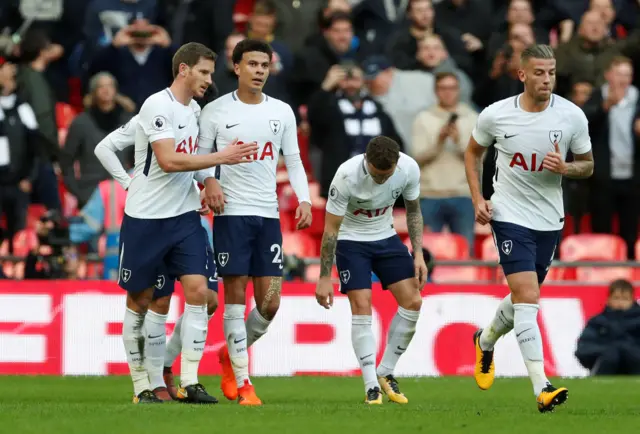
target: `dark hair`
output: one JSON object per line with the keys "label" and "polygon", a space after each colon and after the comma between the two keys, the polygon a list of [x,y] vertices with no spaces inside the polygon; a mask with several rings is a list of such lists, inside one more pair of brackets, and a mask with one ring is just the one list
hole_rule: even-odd
{"label": "dark hair", "polygon": [[453,72],[449,71],[441,71],[443,72],[438,72],[435,76],[435,83],[436,85],[441,81],[447,78],[453,78],[457,81],[459,82],[458,76]]}
{"label": "dark hair", "polygon": [[342,21],[346,21],[352,24],[352,19],[350,14],[346,12],[342,11],[335,11],[327,17],[322,20],[321,27],[322,30],[326,30],[332,27],[336,23]]}
{"label": "dark hair", "polygon": [[244,39],[237,44],[234,49],[232,55],[232,60],[233,64],[239,64],[242,60],[244,54],[250,52],[261,52],[267,54],[270,62],[273,54],[271,46],[267,43],[259,40],[253,39]]}
{"label": "dark hair", "polygon": [[374,166],[377,170],[389,170],[398,162],[400,154],[400,145],[394,140],[385,136],[376,136],[368,144],[366,150],[366,156],[367,162]]}
{"label": "dark hair", "polygon": [[214,62],[216,61],[217,57],[216,53],[205,45],[195,42],[189,42],[189,43],[182,45],[175,53],[172,60],[172,70],[174,78],[178,76],[180,64],[185,64],[190,67],[194,67],[202,58],[210,60]]}
{"label": "dark hair", "polygon": [[628,280],[624,279],[617,279],[612,282],[609,286],[609,295],[610,295],[617,291],[627,292],[634,293],[634,288],[632,284]]}
{"label": "dark hair", "polygon": [[260,0],[255,3],[253,10],[253,15],[260,16],[273,16],[277,15],[277,10],[275,4],[273,0]]}
{"label": "dark hair", "polygon": [[537,44],[529,47],[525,48],[521,54],[521,64],[526,64],[529,59],[555,59],[555,54],[553,49],[551,46],[543,44]]}
{"label": "dark hair", "polygon": [[29,29],[24,36],[20,44],[21,61],[25,63],[29,63],[35,60],[39,57],[43,50],[47,48],[52,43],[47,33],[41,29]]}

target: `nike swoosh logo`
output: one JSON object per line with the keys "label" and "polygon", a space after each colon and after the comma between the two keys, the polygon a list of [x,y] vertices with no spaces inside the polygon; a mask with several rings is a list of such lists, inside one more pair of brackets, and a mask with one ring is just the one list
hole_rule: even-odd
{"label": "nike swoosh logo", "polygon": [[140,354],[140,352],[130,352],[132,351],[128,352],[132,355]]}
{"label": "nike swoosh logo", "polygon": [[237,344],[247,339],[245,338],[243,338],[239,340],[234,339],[234,344]]}
{"label": "nike swoosh logo", "polygon": [[194,340],[193,343],[196,344],[204,343],[206,341],[204,340],[198,341]]}
{"label": "nike swoosh logo", "polygon": [[164,335],[162,334],[156,336],[148,335],[147,338],[149,339],[153,339],[158,338]]}
{"label": "nike swoosh logo", "polygon": [[212,278],[214,277],[209,277],[209,282],[215,282],[218,280],[214,278]]}
{"label": "nike swoosh logo", "polygon": [[525,330],[520,332],[521,333],[516,333],[516,337],[518,337],[523,333],[527,331],[532,329],[533,328],[529,328]]}
{"label": "nike swoosh logo", "polygon": [[232,125],[226,124],[226,128],[229,129],[230,129],[240,124],[238,123],[234,124],[230,124]]}
{"label": "nike swoosh logo", "polygon": [[369,357],[374,355],[374,353],[372,353],[368,355],[360,358],[360,360],[363,360]]}
{"label": "nike swoosh logo", "polygon": [[366,200],[357,200],[356,202],[359,204],[369,202]]}
{"label": "nike swoosh logo", "polygon": [[403,348],[399,346],[397,346],[397,349],[401,351],[404,351],[408,348]]}
{"label": "nike swoosh logo", "polygon": [[516,136],[519,134],[507,135],[505,132],[504,139],[508,139]]}
{"label": "nike swoosh logo", "polygon": [[185,125],[179,125],[178,128],[181,129],[185,128],[187,126]]}

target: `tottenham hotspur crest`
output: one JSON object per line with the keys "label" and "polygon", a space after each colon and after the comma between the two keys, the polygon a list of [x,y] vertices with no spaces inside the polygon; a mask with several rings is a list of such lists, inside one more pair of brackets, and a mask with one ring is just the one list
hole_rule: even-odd
{"label": "tottenham hotspur crest", "polygon": [[270,128],[274,135],[279,133],[278,132],[280,131],[281,123],[279,120],[270,120],[269,122]]}
{"label": "tottenham hotspur crest", "polygon": [[511,253],[513,245],[512,240],[505,240],[507,241],[503,241],[501,247],[504,254],[508,255]]}
{"label": "tottenham hotspur crest", "polygon": [[553,130],[549,131],[549,139],[552,144],[553,145],[557,144],[559,145],[562,139],[562,131],[560,130]]}
{"label": "tottenham hotspur crest", "polygon": [[229,253],[225,253],[227,252],[223,253],[218,253],[218,261],[221,267],[225,267],[228,262],[229,258]]}
{"label": "tottenham hotspur crest", "polygon": [[340,280],[341,280],[343,284],[347,284],[350,279],[350,272],[349,270],[345,270],[340,272]]}

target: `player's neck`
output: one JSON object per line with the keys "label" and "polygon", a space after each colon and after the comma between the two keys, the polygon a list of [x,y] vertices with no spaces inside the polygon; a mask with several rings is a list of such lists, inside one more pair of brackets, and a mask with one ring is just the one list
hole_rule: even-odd
{"label": "player's neck", "polygon": [[236,93],[238,98],[242,103],[247,104],[253,105],[260,104],[263,100],[263,92],[253,92],[250,90],[239,87]]}
{"label": "player's neck", "polygon": [[542,112],[547,108],[550,103],[550,99],[545,101],[537,101],[532,98],[525,92],[520,95],[520,106],[524,111],[529,112]]}
{"label": "player's neck", "polygon": [[185,86],[178,82],[174,82],[169,89],[172,94],[176,99],[177,101],[186,106],[188,106],[193,98],[193,93]]}

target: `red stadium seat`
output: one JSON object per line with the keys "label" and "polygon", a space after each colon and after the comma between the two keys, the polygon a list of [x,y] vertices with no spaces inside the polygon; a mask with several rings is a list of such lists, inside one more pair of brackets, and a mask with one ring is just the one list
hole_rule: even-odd
{"label": "red stadium seat", "polygon": [[393,211],[393,224],[395,229],[400,237],[404,240],[408,234],[408,230],[406,222],[406,211],[403,209],[397,209]]}
{"label": "red stadium seat", "polygon": [[[423,235],[423,246],[427,248],[437,260],[462,260],[469,259],[469,249],[467,241],[463,236],[457,234],[424,232]],[[467,266],[446,266],[436,265],[433,275],[434,282],[466,282],[478,280],[478,272],[477,267]],[[411,244],[410,239],[406,239],[403,243],[411,249]]]}
{"label": "red stadium seat", "polygon": [[[560,258],[564,261],[623,261],[627,260],[627,251],[625,242],[619,237],[615,235],[599,234],[579,234],[577,235],[571,235],[562,240],[560,247]],[[627,267],[610,267],[606,268],[598,267],[577,267],[575,271],[575,277],[577,281],[607,283],[615,279],[620,278],[633,279],[633,270]]]}
{"label": "red stadium seat", "polygon": [[14,249],[14,256],[26,256],[30,250],[34,248],[38,245],[38,241],[37,236],[34,230],[26,229],[15,234],[13,241]]}
{"label": "red stadium seat", "polygon": [[[311,282],[315,282],[319,280],[320,274],[320,264],[311,264],[306,267],[305,274],[305,280]],[[336,268],[334,264],[331,275],[332,279],[338,279],[338,273]]]}
{"label": "red stadium seat", "polygon": [[318,255],[315,239],[308,234],[301,232],[287,232],[283,234],[283,242],[282,246],[284,254],[291,255],[295,255],[299,257],[317,257]]}
{"label": "red stadium seat", "polygon": [[71,123],[77,114],[76,110],[70,105],[62,102],[58,102],[55,106],[56,117],[57,125],[59,129],[68,129]]}

